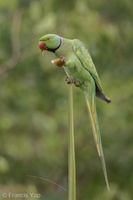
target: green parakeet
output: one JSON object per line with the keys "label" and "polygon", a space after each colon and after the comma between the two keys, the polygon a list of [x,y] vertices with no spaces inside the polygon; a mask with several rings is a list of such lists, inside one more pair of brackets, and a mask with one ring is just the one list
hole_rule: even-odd
{"label": "green parakeet", "polygon": [[108,103],[112,101],[104,94],[99,77],[94,64],[89,53],[82,42],[80,40],[76,39],[71,40],[69,39],[63,38],[57,35],[52,34],[48,34],[40,38],[39,47],[42,51],[45,50],[55,53],[56,56],[62,58],[62,64],[65,70],[65,71],[69,78],[67,78],[67,82],[70,83],[74,82],[76,86],[79,86],[84,93],[86,98],[87,106],[89,111],[92,127],[94,138],[98,153],[101,159],[104,174],[106,183],[108,190],[110,190],[109,185],[106,167],[104,156],[101,139],[99,126],[97,114],[96,109],[95,97],[97,96],[99,98],[107,102]]}

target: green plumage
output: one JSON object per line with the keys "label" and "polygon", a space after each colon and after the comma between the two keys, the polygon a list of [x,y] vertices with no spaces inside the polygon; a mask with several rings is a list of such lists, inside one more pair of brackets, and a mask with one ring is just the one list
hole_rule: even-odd
{"label": "green plumage", "polygon": [[99,77],[98,76],[97,72],[94,65],[89,53],[82,42],[76,39],[74,40],[73,41],[73,49],[75,54],[78,58],[82,64],[83,67],[91,74],[99,88],[102,90],[102,88]]}
{"label": "green plumage", "polygon": [[[74,78],[79,84],[79,86],[84,93],[86,98],[87,105],[90,116],[94,139],[97,149],[99,155],[101,159],[104,175],[108,190],[110,190],[109,187],[108,179],[102,146],[102,145],[99,126],[98,121],[96,110],[96,106],[95,99],[96,96],[101,99],[109,103],[111,100],[104,94],[99,77],[93,62],[89,53],[82,42],[76,39],[72,40],[67,39],[63,38],[60,38],[61,43],[56,43],[57,41],[55,41],[56,44],[55,46],[53,40],[53,35],[47,35],[39,39],[42,41],[46,44],[48,48],[50,47],[48,50],[55,53],[57,57],[65,57],[65,62],[64,67],[66,74],[70,77]],[[51,43],[49,46],[48,42],[50,42],[50,39],[52,40],[53,50],[50,50],[51,48]],[[50,38],[49,40],[47,42],[47,37]],[[55,40],[56,40],[56,35],[54,35]],[[58,41],[60,36],[57,36]]]}

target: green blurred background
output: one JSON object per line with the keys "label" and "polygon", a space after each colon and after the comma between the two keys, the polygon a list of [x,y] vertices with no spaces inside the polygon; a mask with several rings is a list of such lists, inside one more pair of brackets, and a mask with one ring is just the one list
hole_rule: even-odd
{"label": "green blurred background", "polygon": [[[49,52],[44,52],[43,57],[38,47],[38,41],[40,37],[48,33],[54,33],[70,39],[77,38],[83,41],[90,52],[98,71],[104,89],[107,94],[112,100],[112,104],[107,104],[97,99],[97,107],[101,130],[103,144],[111,189],[110,195],[107,191],[101,166],[94,143],[84,97],[80,89],[74,87],[74,107],[75,129],[76,156],[77,168],[77,200],[133,200],[133,92],[133,4],[132,0],[116,0],[112,1],[102,0],[69,0],[65,1],[57,0],[13,0],[9,1],[0,0],[0,199],[15,199],[2,197],[2,192],[23,193],[28,193],[32,192],[41,194],[40,200],[67,200],[67,193],[55,185],[47,181],[25,176],[28,175],[38,176],[53,181],[67,189],[67,146],[68,124],[68,86],[64,80],[66,76],[63,70],[52,65],[51,60],[55,58],[55,55]],[[33,199],[37,199],[29,196],[28,200]]]}

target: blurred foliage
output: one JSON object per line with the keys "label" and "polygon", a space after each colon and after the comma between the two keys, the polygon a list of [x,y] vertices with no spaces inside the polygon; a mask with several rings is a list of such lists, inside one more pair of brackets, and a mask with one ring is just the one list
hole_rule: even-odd
{"label": "blurred foliage", "polygon": [[132,188],[133,184],[133,112],[133,94],[132,90],[133,86],[133,55],[133,5],[132,0],[118,0],[112,1],[100,0],[69,0],[65,1],[57,0],[52,0],[48,1],[44,0],[20,0],[5,1],[0,0],[0,73],[1,77],[0,82],[0,169],[0,199],[4,199],[1,193],[12,191],[12,193],[27,193],[32,192],[41,194],[41,200],[67,200],[67,194],[57,186],[47,181],[25,176],[28,175],[38,176],[55,182],[65,188],[67,188],[67,159],[68,107],[68,88],[64,80],[66,75],[63,70],[57,68],[51,64],[51,60],[55,58],[54,54],[45,51],[43,57],[38,47],[38,41],[41,36],[48,33],[54,33],[67,38],[77,38],[83,41],[89,49],[99,74],[105,91],[112,100],[112,103],[108,105],[97,99],[97,106],[105,155],[106,159],[109,178],[111,186],[111,194],[107,192],[100,161],[97,154],[93,140],[87,111],[83,94],[79,89],[74,88],[75,121],[77,173],[77,199],[106,200],[129,200],[133,199],[133,192]]}

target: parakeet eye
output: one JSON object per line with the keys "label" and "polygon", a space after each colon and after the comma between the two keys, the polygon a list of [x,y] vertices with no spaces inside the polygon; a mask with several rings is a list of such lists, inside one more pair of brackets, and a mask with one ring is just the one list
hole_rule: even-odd
{"label": "parakeet eye", "polygon": [[49,41],[50,39],[51,38],[47,38],[46,41]]}

